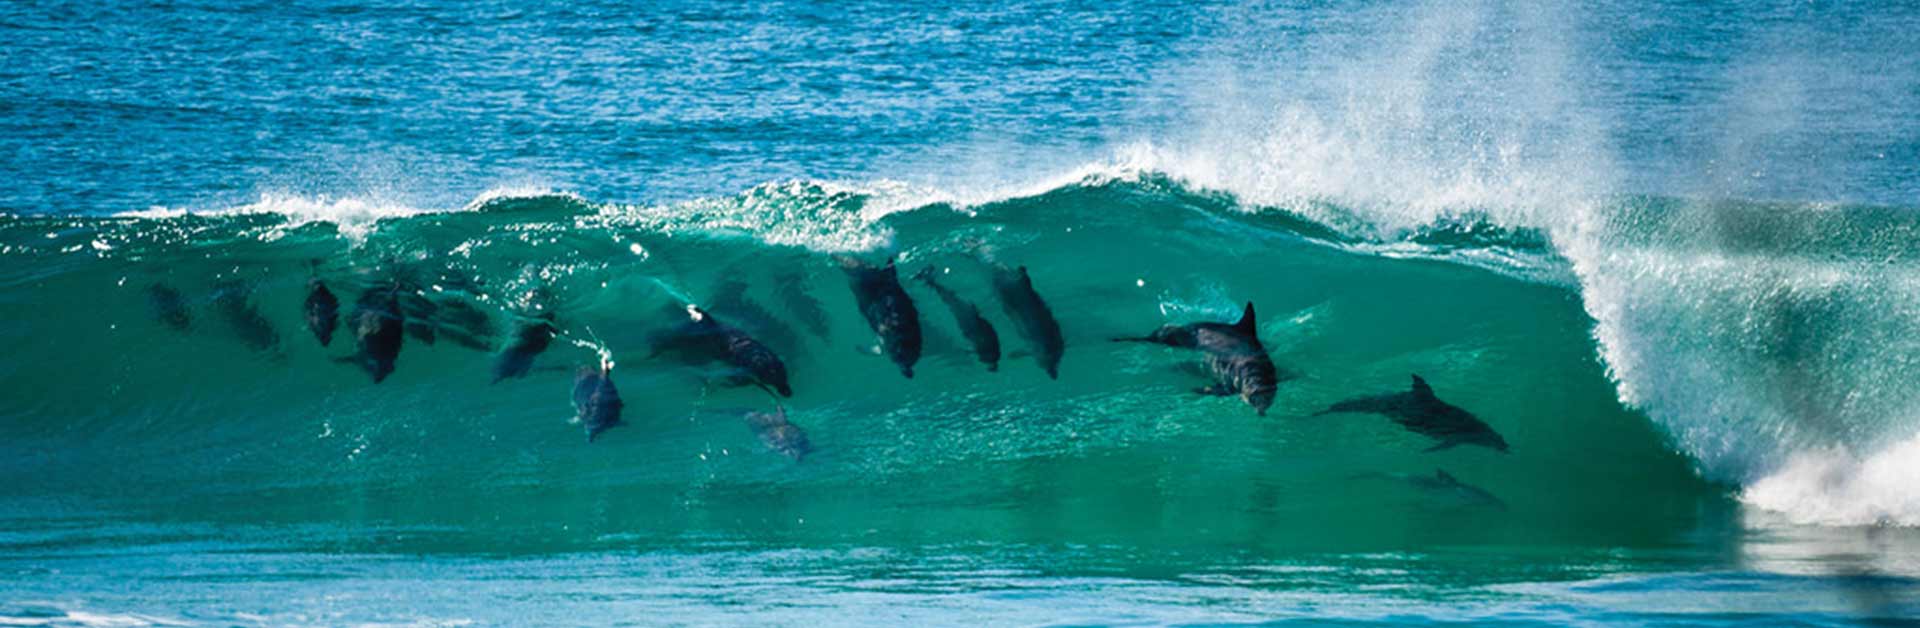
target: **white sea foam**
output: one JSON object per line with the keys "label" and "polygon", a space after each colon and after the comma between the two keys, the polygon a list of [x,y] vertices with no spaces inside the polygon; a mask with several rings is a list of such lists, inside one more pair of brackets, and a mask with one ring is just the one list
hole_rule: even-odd
{"label": "white sea foam", "polygon": [[1793,453],[1780,468],[1753,481],[1740,494],[1741,500],[1748,505],[1781,514],[1793,523],[1843,526],[1876,525],[1920,526],[1920,491],[1915,488],[1916,478],[1920,478],[1920,432],[1913,437],[1886,447],[1867,451],[1858,451],[1842,446],[1806,450]]}
{"label": "white sea foam", "polygon": [[533,187],[505,187],[486,190],[459,208],[426,208],[377,196],[342,196],[263,193],[254,201],[240,205],[208,208],[159,207],[119,213],[119,217],[154,219],[167,219],[190,215],[209,216],[273,215],[286,218],[286,222],[262,237],[273,238],[286,230],[314,223],[333,224],[343,235],[356,240],[364,239],[381,221],[429,214],[479,210],[501,200],[562,196],[575,199],[580,197],[569,192]]}
{"label": "white sea foam", "polygon": [[935,189],[889,180],[860,183],[825,181],[792,181],[762,184],[737,195],[705,198],[681,203],[646,206],[609,206],[602,212],[615,220],[636,224],[664,232],[695,231],[711,234],[737,233],[777,246],[794,246],[820,252],[847,252],[875,250],[889,245],[894,234],[880,223],[886,216],[931,205],[954,202],[952,196]]}

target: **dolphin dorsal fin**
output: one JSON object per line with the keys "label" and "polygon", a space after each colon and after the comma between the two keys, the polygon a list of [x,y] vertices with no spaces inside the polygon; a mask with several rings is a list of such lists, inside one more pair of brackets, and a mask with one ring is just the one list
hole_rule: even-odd
{"label": "dolphin dorsal fin", "polygon": [[1026,266],[1022,265],[1017,268],[1017,272],[1022,283],[1022,284],[1031,289],[1032,283]]}
{"label": "dolphin dorsal fin", "polygon": [[1257,337],[1257,328],[1256,317],[1253,303],[1250,300],[1246,305],[1242,316],[1233,326],[1236,331],[1250,337]]}
{"label": "dolphin dorsal fin", "polygon": [[1435,394],[1429,384],[1422,378],[1416,374],[1412,376],[1412,391],[1415,396],[1424,399],[1435,399]]}

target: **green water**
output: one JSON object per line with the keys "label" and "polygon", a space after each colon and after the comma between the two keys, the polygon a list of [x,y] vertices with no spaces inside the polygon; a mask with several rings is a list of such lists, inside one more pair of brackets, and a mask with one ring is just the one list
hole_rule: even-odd
{"label": "green water", "polygon": [[[687,206],[621,207],[560,196],[496,199],[464,212],[393,217],[373,223],[302,222],[276,215],[5,219],[6,376],[4,497],[15,504],[12,566],[104,559],[133,573],[168,572],[155,556],[237,552],[274,573],[315,571],[317,591],[396,568],[426,578],[542,578],[525,572],[654,568],[669,572],[636,587],[699,586],[679,579],[735,572],[812,599],[810,581],[782,579],[782,570],[980,593],[1000,586],[971,579],[1008,569],[1009,591],[1084,590],[1083,579],[1116,578],[1205,607],[1261,592],[1354,595],[1336,614],[1365,620],[1380,603],[1438,620],[1472,593],[1527,620],[1554,621],[1539,601],[1576,595],[1556,584],[1652,573],[1747,573],[1757,541],[1731,485],[1708,482],[1657,420],[1623,405],[1595,346],[1595,323],[1561,260],[1536,234],[1477,231],[1473,224],[1390,243],[1319,228],[1284,210],[1246,212],[1231,199],[1148,178],[1076,185],[980,206],[937,204],[881,217],[877,195],[795,184]],[[784,351],[796,393],[784,406],[817,449],[800,463],[765,449],[740,416],[773,405],[765,392],[714,385],[700,370],[646,354],[650,335],[673,326],[723,278],[748,282],[748,297],[779,319],[793,319],[771,284],[795,271],[830,316],[825,338],[790,323],[799,344]],[[490,385],[490,353],[409,338],[394,375],[379,384],[336,358],[352,353],[351,329],[324,349],[301,327],[300,306],[313,273],[330,282],[349,305],[362,289],[400,281],[439,304],[472,303],[498,332],[535,301],[555,312],[563,334],[529,377]],[[909,273],[929,264],[1001,329],[1010,354],[995,373],[980,367],[931,293],[918,288],[929,350],[911,381],[878,355],[831,250],[894,254]],[[1235,399],[1197,396],[1196,353],[1107,340],[1174,322],[1234,319],[1243,301],[1257,304],[1259,337],[1288,377],[1266,418]],[[1342,398],[1405,391],[1410,372],[1426,377],[1442,399],[1473,412],[1512,443],[1511,454],[1470,446],[1423,454],[1433,442],[1375,415],[1308,416]],[[985,259],[1026,266],[1068,336],[1059,380],[1042,373],[989,290]],[[588,445],[569,421],[572,367],[598,362],[597,346],[611,356],[628,423]],[[276,344],[252,349],[211,302],[212,285],[231,279],[254,287],[248,299],[277,330]],[[158,282],[180,290],[192,320],[185,332],[156,321],[147,287]],[[1409,481],[1439,468],[1495,497],[1490,501]],[[92,567],[26,573],[35,586],[62,588]],[[181,559],[246,583],[260,572],[205,557]],[[1823,597],[1808,612],[1890,612],[1906,602],[1852,608]],[[887,607],[837,601],[851,617]],[[1147,621],[1178,621],[1144,605]],[[368,603],[341,620],[390,607]]]}

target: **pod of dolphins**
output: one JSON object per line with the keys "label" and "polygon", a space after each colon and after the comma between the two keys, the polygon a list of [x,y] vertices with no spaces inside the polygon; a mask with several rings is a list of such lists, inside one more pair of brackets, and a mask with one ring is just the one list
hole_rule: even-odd
{"label": "pod of dolphins", "polygon": [[[519,318],[497,351],[487,339],[488,316],[464,300],[438,304],[394,279],[363,290],[345,315],[345,328],[352,338],[352,354],[335,359],[361,368],[377,385],[393,373],[407,336],[431,345],[440,337],[493,353],[492,382],[526,377],[555,339],[566,335],[550,311]],[[747,298],[745,282],[723,278],[708,305],[728,319],[692,303],[685,306],[685,320],[649,337],[649,360],[670,360],[715,374],[704,381],[721,386],[753,386],[784,399],[794,396],[783,354],[799,350],[796,338],[784,322]],[[1254,305],[1249,301],[1237,321],[1168,324],[1140,336],[1112,338],[1114,342],[1145,343],[1200,353],[1199,367],[1211,383],[1194,391],[1205,396],[1237,397],[1263,417],[1274,402],[1283,374],[1259,339]],[[884,356],[909,380],[924,348],[920,315],[891,258],[879,265],[843,255],[834,257],[846,277],[859,312],[875,337],[873,352]],[[1314,414],[1377,414],[1436,442],[1427,452],[1475,444],[1505,453],[1510,445],[1486,423],[1464,409],[1441,400],[1422,376],[1412,375],[1410,390],[1345,399]],[[1039,367],[1055,380],[1067,345],[1061,327],[1024,266],[1010,267],[985,259],[993,293]],[[996,373],[1003,355],[1000,335],[978,306],[939,280],[939,272],[929,266],[911,276],[940,300],[980,364]],[[570,397],[588,443],[622,423],[623,403],[612,376],[613,365],[603,357],[601,365],[578,368]],[[280,337],[252,301],[249,287],[228,279],[213,286],[211,305],[244,344],[259,352],[276,347]],[[742,418],[768,449],[799,461],[813,450],[803,429],[789,421],[784,407],[776,403],[774,412],[745,411]],[[316,271],[309,280],[303,308],[304,323],[320,346],[330,346],[341,322],[341,302]],[[774,294],[789,315],[818,337],[830,330],[824,306],[805,291],[803,276],[788,270],[777,278]],[[156,282],[146,292],[156,321],[173,330],[186,331],[193,320],[186,300],[175,288]],[[1418,488],[1494,498],[1440,470],[1435,475],[1402,477]]]}

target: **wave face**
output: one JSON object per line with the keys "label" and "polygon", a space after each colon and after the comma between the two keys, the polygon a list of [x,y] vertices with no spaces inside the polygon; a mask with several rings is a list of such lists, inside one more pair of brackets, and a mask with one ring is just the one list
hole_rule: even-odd
{"label": "wave face", "polygon": [[[1918,573],[1907,549],[1827,543],[1831,527],[1920,524],[1920,365],[1919,185],[1920,14],[1908,7],[1458,2],[1273,6],[1126,1],[937,7],[770,2],[756,11],[694,1],[645,12],[599,6],[436,5],[0,7],[0,53],[21,68],[1,82],[0,229],[0,517],[23,522],[9,549],[94,544],[62,535],[70,521],[131,545],[163,545],[175,534],[324,552],[608,553],[649,546],[681,558],[742,544],[817,549],[852,570],[878,572],[844,547],[945,548],[1030,568],[1065,554],[1072,575],[1164,577],[1168,566],[1328,552],[1333,586],[1370,586],[1436,548],[1484,547],[1510,561],[1574,548],[1563,575],[1503,565],[1486,582],[1676,569],[1658,556],[1615,563],[1614,548],[1688,549],[1682,570],[1799,569],[1794,547],[1736,544],[1749,522],[1784,520],[1843,555],[1893,555],[1891,572]],[[910,281],[929,337],[913,380],[879,357],[835,255],[931,270],[997,328],[1006,350],[997,372],[982,368],[936,294]],[[779,402],[815,449],[801,461],[768,450],[743,415],[773,408],[768,395],[652,354],[650,338],[685,321],[689,303],[750,331],[784,356],[796,394]],[[1283,380],[1266,418],[1235,399],[1201,397],[1192,354],[1110,340],[1173,323],[1233,320],[1248,301]],[[376,385],[353,363],[350,328],[323,348],[304,327],[301,306],[316,275],[351,309],[367,291],[400,285],[411,329],[392,375]],[[1314,415],[1339,400],[1408,390],[1413,373],[1501,433],[1512,453],[1467,447],[1422,454],[1433,442],[1374,415]],[[1060,379],[1047,378],[990,286],[992,263],[1025,267],[1066,334]],[[574,369],[611,362],[627,423],[588,444],[572,418]],[[516,327],[549,314],[562,335],[523,378],[491,381]],[[1436,484],[1438,466],[1475,490]]]}
{"label": "wave face", "polygon": [[[1025,542],[1101,538],[1123,543],[1372,550],[1411,538],[1460,543],[1518,538],[1586,544],[1659,542],[1699,524],[1698,500],[1716,490],[1693,475],[1744,486],[1748,502],[1812,522],[1916,521],[1906,486],[1892,481],[1910,458],[1911,298],[1903,272],[1910,254],[1861,256],[1854,243],[1874,234],[1905,244],[1906,211],[1627,198],[1597,209],[1611,220],[1561,233],[1506,228],[1469,216],[1381,238],[1358,206],[1316,205],[1327,222],[1148,172],[1112,170],[1036,193],[971,204],[901,185],[767,184],[735,196],[662,206],[625,206],[556,193],[494,192],[453,211],[369,210],[360,202],[272,199],[227,212],[84,217],[7,217],[0,228],[7,389],[1,404],[11,490],[24,495],[112,496],[191,517],[458,527],[486,538],[550,520],[570,522],[531,547],[589,547],[628,535],[975,538]],[[904,272],[930,267],[998,327],[1009,352],[997,373],[981,368],[935,295],[910,284],[928,334],[927,355],[911,381],[878,356],[833,254],[897,258]],[[818,450],[799,463],[765,450],[741,413],[772,406],[766,393],[712,385],[714,374],[649,356],[649,336],[683,322],[689,302],[750,328],[786,357],[796,393],[784,406]],[[1170,323],[1234,319],[1244,301],[1257,304],[1261,339],[1288,377],[1264,419],[1236,399],[1197,397],[1188,354],[1108,341]],[[348,309],[361,291],[398,282],[433,307],[436,343],[408,337],[394,375],[377,385],[350,363],[351,331],[320,348],[299,315],[309,276],[325,278]],[[1410,372],[1425,376],[1442,398],[1475,412],[1514,445],[1510,456],[1472,447],[1422,456],[1430,441],[1374,416],[1312,414],[1345,397],[1406,391]],[[1060,380],[1046,378],[991,292],[987,260],[1025,267],[1067,332]],[[573,367],[613,361],[628,424],[587,445],[569,418]],[[1446,494],[1432,516],[1406,517],[1406,486],[1354,479],[1429,472],[1435,464],[1501,498],[1512,511],[1461,509]],[[525,378],[490,384],[492,363],[513,322],[549,310],[564,335]],[[159,315],[154,285],[177,291],[184,326]],[[825,312],[819,332],[809,329],[796,293]],[[234,316],[234,293],[259,316]]]}
{"label": "wave face", "polygon": [[[1535,235],[1488,236],[1477,226],[1436,230],[1388,247],[1279,210],[1254,211],[1226,194],[1196,190],[1156,174],[1117,174],[978,205],[911,202],[909,190],[799,182],[761,186],[737,196],[653,208],[603,204],[564,194],[495,195],[456,212],[365,215],[354,203],[333,203],[351,219],[257,211],[115,218],[15,217],[2,227],[5,268],[9,390],[37,391],[0,401],[20,491],[166,495],[171,508],[206,500],[209,516],[238,516],[218,504],[245,495],[248,516],[333,517],[382,503],[367,492],[436,496],[417,511],[377,515],[420,524],[494,516],[559,517],[580,523],[556,542],[584,542],[652,520],[658,529],[747,534],[785,508],[835,534],[949,525],[978,534],[978,517],[1006,518],[986,528],[1018,538],[1058,516],[1064,529],[1141,542],[1163,526],[1109,521],[1103,512],[1149,508],[1175,520],[1212,521],[1194,542],[1248,541],[1277,525],[1310,540],[1367,547],[1393,535],[1352,534],[1353,520],[1394,521],[1403,487],[1381,482],[1373,498],[1353,500],[1350,475],[1426,471],[1435,462],[1520,506],[1534,531],[1566,530],[1581,542],[1679,524],[1701,490],[1648,424],[1621,406],[1594,355],[1587,316],[1567,286],[1530,280],[1530,265],[1476,267],[1485,250],[1543,265],[1556,263]],[[764,392],[702,385],[703,374],[649,355],[648,336],[684,321],[688,301],[745,324],[772,319],[756,332],[786,356],[796,392],[785,408],[819,450],[800,463],[763,451],[738,409],[770,407]],[[933,294],[912,285],[929,338],[926,357],[911,381],[862,348],[874,344],[831,253],[897,258],[909,273],[929,266],[997,326],[1009,352],[997,373],[981,368]],[[409,337],[392,376],[377,385],[350,363],[350,331],[323,350],[299,317],[309,276],[318,274],[350,305],[362,290],[401,281],[446,318],[451,310],[482,312],[474,349],[445,326],[432,346]],[[1290,378],[1265,419],[1237,400],[1197,397],[1190,355],[1108,340],[1176,322],[1234,319],[1246,300],[1258,305],[1261,339]],[[1308,416],[1341,398],[1406,390],[1410,372],[1424,375],[1446,399],[1480,414],[1515,446],[1511,457],[1474,450],[1422,458],[1429,441],[1375,416]],[[983,255],[1027,269],[1067,335],[1060,380],[1047,379],[989,288]],[[600,360],[598,345],[614,363],[628,424],[587,445],[570,419],[571,369]],[[513,315],[550,307],[567,339],[540,356],[529,377],[490,385],[491,362]],[[1650,498],[1676,508],[1646,530],[1602,530],[1578,523]],[[188,320],[181,330],[156,314],[153,285],[173,288]],[[272,332],[261,334],[222,304],[239,292]],[[809,331],[790,293],[821,304],[825,334]],[[745,300],[728,296],[727,282],[745,283]]]}

